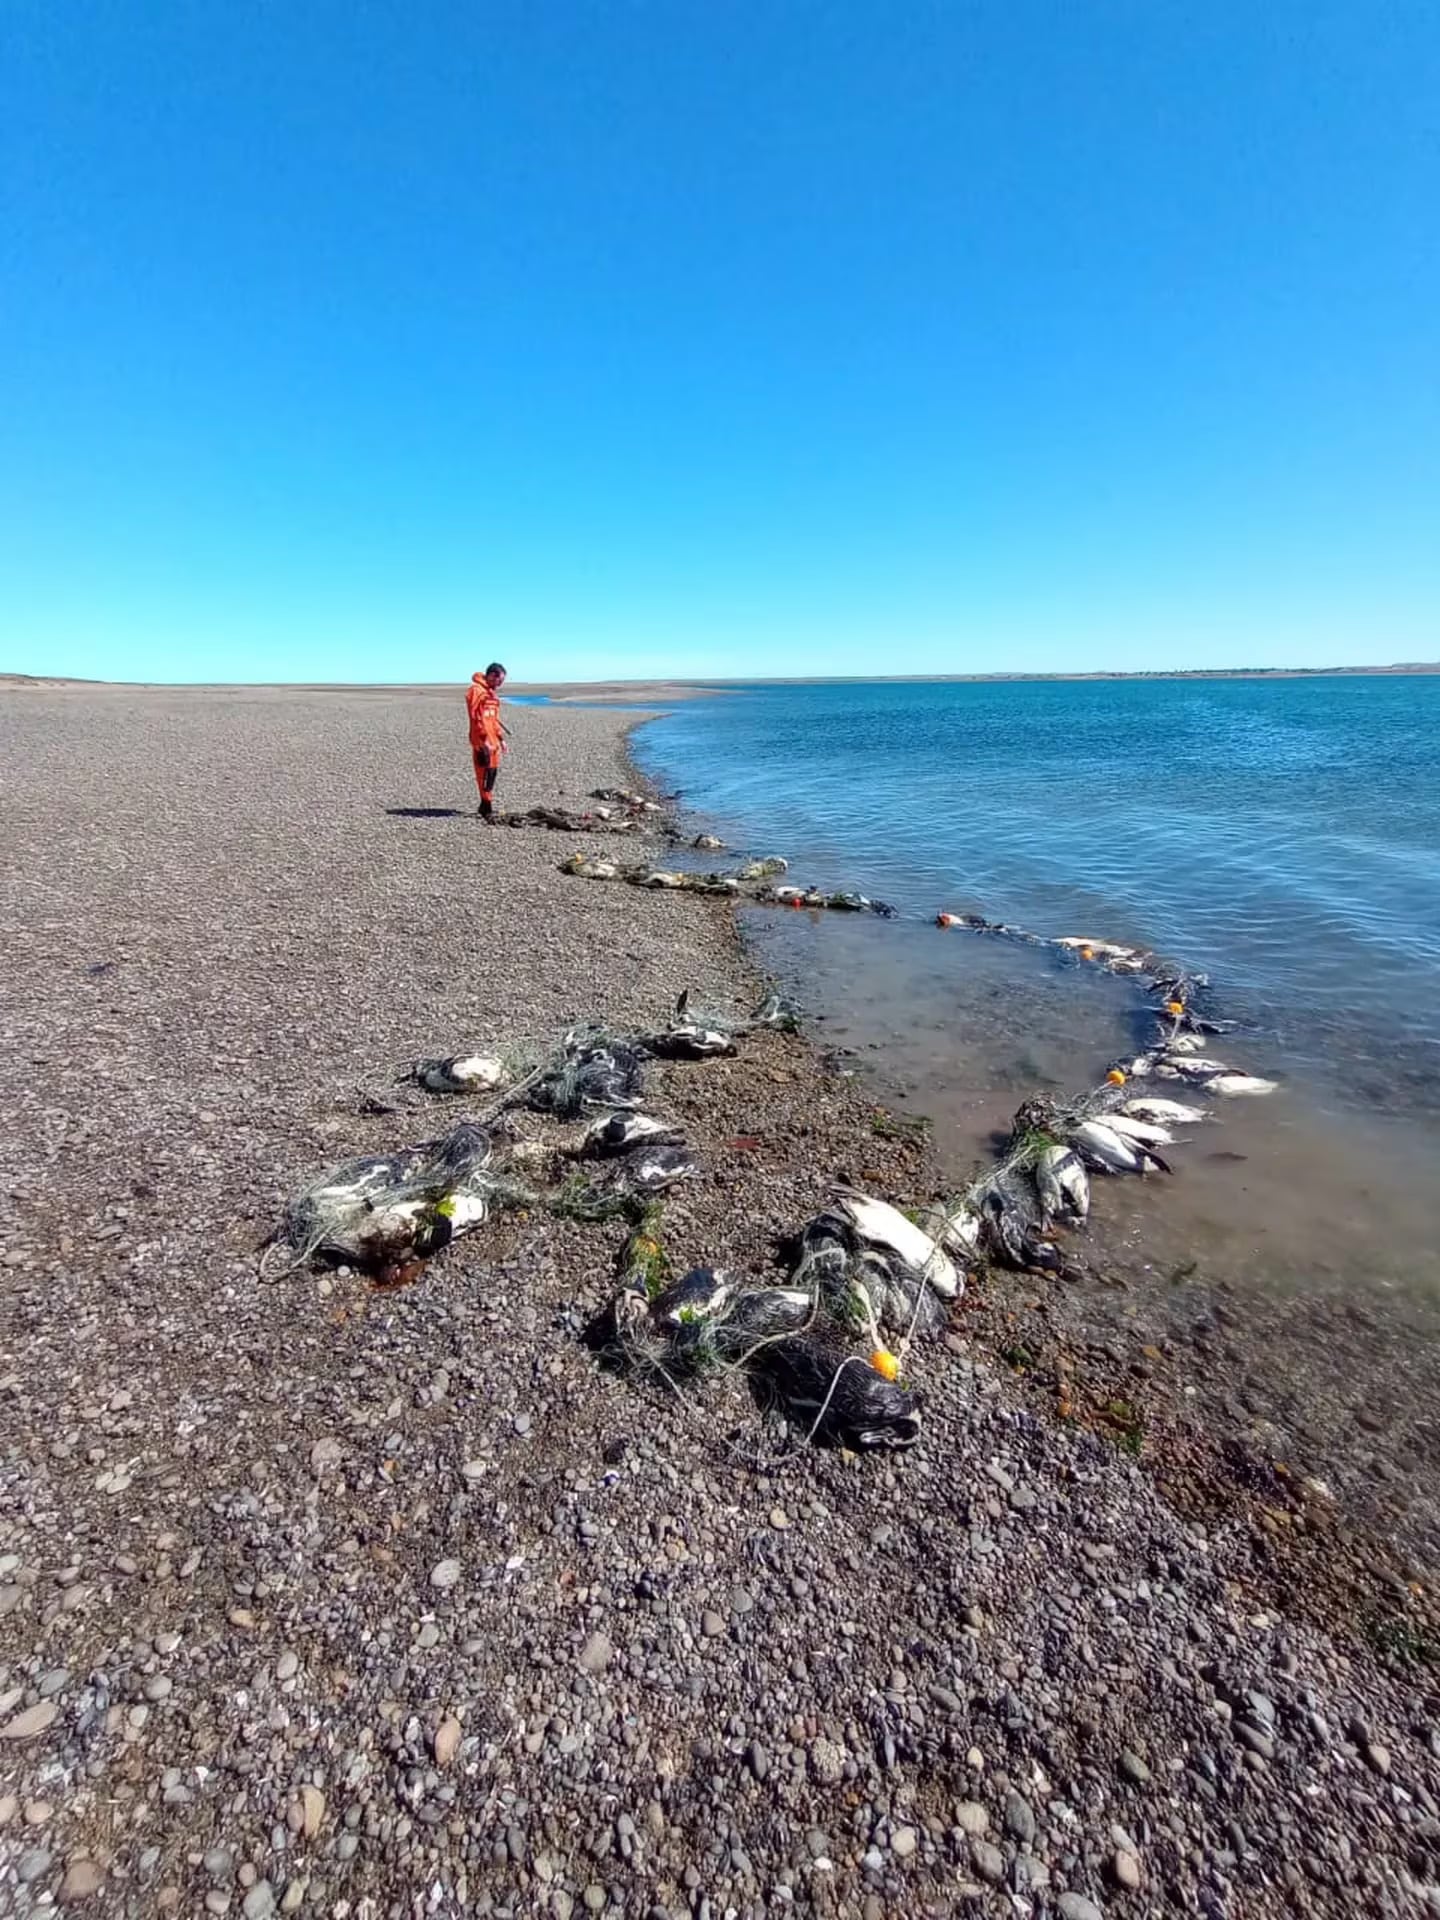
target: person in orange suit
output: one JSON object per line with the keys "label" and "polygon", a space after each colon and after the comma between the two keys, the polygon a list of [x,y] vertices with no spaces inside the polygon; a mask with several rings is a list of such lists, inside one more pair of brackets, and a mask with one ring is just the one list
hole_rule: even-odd
{"label": "person in orange suit", "polygon": [[480,796],[479,815],[487,822],[493,823],[493,792],[501,758],[505,750],[506,736],[500,717],[499,690],[507,678],[505,666],[493,662],[484,672],[474,674],[466,695],[469,724],[469,735],[476,778]]}

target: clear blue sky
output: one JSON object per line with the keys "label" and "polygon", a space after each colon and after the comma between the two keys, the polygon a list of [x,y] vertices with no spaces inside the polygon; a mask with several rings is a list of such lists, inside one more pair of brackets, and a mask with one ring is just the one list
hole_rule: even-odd
{"label": "clear blue sky", "polygon": [[1431,0],[1082,0],[964,0],[411,2],[8,0],[0,38],[0,669],[126,678],[456,679],[499,654],[517,678],[1382,662],[1440,657],[1440,13]]}

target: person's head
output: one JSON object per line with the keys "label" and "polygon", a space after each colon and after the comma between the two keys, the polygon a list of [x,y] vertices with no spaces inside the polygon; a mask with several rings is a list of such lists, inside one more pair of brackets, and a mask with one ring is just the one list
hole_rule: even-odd
{"label": "person's head", "polygon": [[506,669],[502,663],[492,662],[486,669],[484,675],[485,680],[492,690],[498,691],[503,684],[507,676]]}

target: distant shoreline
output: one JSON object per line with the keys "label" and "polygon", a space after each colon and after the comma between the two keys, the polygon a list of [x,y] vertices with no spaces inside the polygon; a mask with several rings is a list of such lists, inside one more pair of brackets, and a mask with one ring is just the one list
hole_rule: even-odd
{"label": "distant shoreline", "polygon": [[[1368,666],[1331,666],[1308,668],[1239,668],[1035,673],[1017,672],[887,675],[772,676],[734,679],[686,678],[509,683],[514,695],[543,695],[557,704],[659,701],[699,698],[755,687],[886,684],[900,685],[1287,679],[1335,677],[1403,677],[1440,675],[1440,661]],[[463,680],[413,683],[349,682],[135,682],[79,679],[74,677],[0,673],[0,689],[17,691],[81,689],[93,692],[164,692],[381,693],[448,694],[464,684]]]}

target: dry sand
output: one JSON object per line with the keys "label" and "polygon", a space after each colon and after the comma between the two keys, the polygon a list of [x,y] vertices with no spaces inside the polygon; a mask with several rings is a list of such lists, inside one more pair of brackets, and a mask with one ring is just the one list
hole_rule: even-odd
{"label": "dry sand", "polygon": [[[581,1017],[652,1022],[681,988],[734,1009],[752,992],[725,906],[561,878],[554,862],[580,840],[478,825],[457,696],[28,692],[1,701],[5,979],[0,1088],[0,1910],[40,1912],[56,1898],[108,1913],[523,1914],[1060,1914],[1413,1914],[1440,1900],[1440,1724],[1433,1682],[1404,1646],[1383,1670],[1345,1626],[1285,1617],[1262,1579],[1248,1516],[1184,1522],[1114,1443],[1034,1417],[956,1324],[914,1359],[927,1430],[915,1452],[889,1462],[785,1446],[736,1383],[683,1400],[600,1369],[578,1336],[610,1290],[619,1229],[513,1216],[450,1249],[405,1291],[307,1269],[262,1283],[256,1257],[289,1190],[328,1161],[437,1132],[455,1109],[368,1113],[357,1090],[398,1059],[554,1031]],[[925,1194],[919,1149],[876,1133],[865,1098],[798,1041],[761,1035],[737,1059],[657,1072],[656,1106],[683,1121],[706,1172],[666,1208],[672,1256],[763,1268],[841,1170],[902,1201]],[[501,799],[513,807],[567,799],[619,777],[620,715],[516,709]],[[1288,1524],[1325,1533],[1301,1498]]]}

